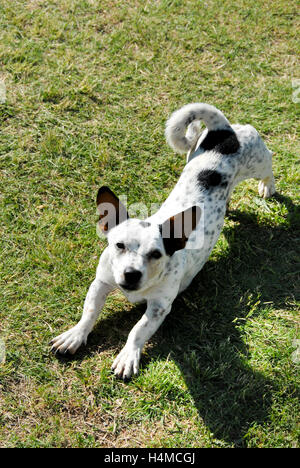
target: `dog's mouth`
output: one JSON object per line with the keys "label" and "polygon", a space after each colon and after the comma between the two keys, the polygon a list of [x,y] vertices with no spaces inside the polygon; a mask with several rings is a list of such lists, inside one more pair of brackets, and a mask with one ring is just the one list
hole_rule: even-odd
{"label": "dog's mouth", "polygon": [[120,283],[119,286],[123,289],[129,291],[134,291],[139,289],[139,284],[134,284]]}

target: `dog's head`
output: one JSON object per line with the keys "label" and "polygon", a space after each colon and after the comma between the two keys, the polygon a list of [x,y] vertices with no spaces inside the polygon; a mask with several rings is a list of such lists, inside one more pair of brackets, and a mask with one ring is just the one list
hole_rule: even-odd
{"label": "dog's head", "polygon": [[99,229],[107,236],[112,270],[116,283],[123,289],[129,291],[141,290],[149,287],[159,280],[159,276],[165,269],[166,264],[171,256],[177,251],[184,248],[191,233],[197,225],[200,217],[200,209],[197,205],[190,208],[169,218],[160,225],[147,220],[143,221],[135,218],[130,218],[125,207],[114,193],[107,187],[101,187],[98,192],[97,199],[97,206],[100,216],[98,224]]}

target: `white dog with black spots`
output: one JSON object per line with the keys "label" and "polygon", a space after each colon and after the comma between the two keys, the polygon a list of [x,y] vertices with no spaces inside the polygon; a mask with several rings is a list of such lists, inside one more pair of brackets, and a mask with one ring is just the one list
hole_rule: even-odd
{"label": "white dog with black spots", "polygon": [[[187,287],[206,262],[222,230],[227,203],[236,184],[247,178],[259,179],[258,191],[261,196],[268,197],[274,194],[275,188],[272,166],[272,155],[255,129],[250,125],[231,125],[221,111],[206,103],[196,103],[187,105],[172,114],[166,125],[166,140],[175,151],[187,153],[187,163],[174,189],[158,211],[143,221],[129,217],[125,208],[108,187],[102,187],[97,194],[97,206],[100,214],[99,227],[107,237],[108,245],[101,255],[95,278],[90,287],[85,302],[81,319],[75,326],[52,340],[52,351],[74,354],[81,345],[85,344],[109,293],[118,287],[131,302],[147,301],[146,312],[130,332],[126,344],[114,361],[111,368],[116,376],[125,380],[138,373],[143,346],[157,330],[171,310],[172,304],[177,295]],[[207,128],[201,133],[199,121],[203,121]]]}

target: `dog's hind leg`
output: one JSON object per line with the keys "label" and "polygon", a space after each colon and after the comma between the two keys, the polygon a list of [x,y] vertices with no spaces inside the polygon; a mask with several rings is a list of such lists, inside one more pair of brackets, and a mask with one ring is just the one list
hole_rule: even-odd
{"label": "dog's hind leg", "polygon": [[275,181],[272,169],[272,152],[267,148],[262,139],[259,139],[260,150],[260,154],[258,156],[258,164],[254,170],[255,174],[254,177],[259,179],[258,190],[260,196],[266,198],[270,197],[276,192],[275,185]]}
{"label": "dog's hind leg", "polygon": [[265,198],[271,197],[275,192],[276,190],[275,185],[275,181],[272,169],[272,153],[268,150],[266,150],[265,165],[264,169],[263,170],[260,174],[260,180],[258,185],[258,189],[259,195]]}

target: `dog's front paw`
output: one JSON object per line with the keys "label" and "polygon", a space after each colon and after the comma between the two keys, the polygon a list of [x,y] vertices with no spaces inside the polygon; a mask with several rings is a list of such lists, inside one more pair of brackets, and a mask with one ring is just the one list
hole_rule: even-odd
{"label": "dog's front paw", "polygon": [[85,331],[81,328],[76,325],[74,327],[55,338],[49,343],[52,345],[51,350],[55,353],[59,353],[63,354],[67,353],[74,354],[77,350],[82,344],[86,344],[87,340],[87,335]]}
{"label": "dog's front paw", "polygon": [[119,378],[126,380],[130,379],[132,375],[136,375],[138,372],[141,352],[140,348],[134,348],[127,345],[122,350],[114,361],[111,368],[115,375]]}

